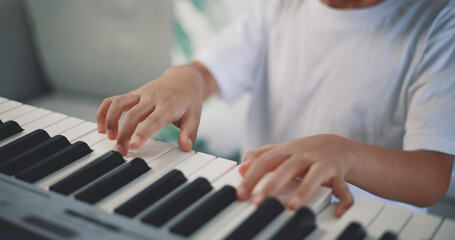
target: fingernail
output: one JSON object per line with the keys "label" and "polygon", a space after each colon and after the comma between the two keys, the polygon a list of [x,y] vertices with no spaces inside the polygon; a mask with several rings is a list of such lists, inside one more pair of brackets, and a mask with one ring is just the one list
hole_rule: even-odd
{"label": "fingernail", "polygon": [[123,155],[124,155],[124,147],[120,145],[116,145],[115,150]]}
{"label": "fingernail", "polygon": [[131,146],[136,147],[139,145],[142,140],[141,137],[137,136],[135,136],[131,139],[130,144]]}
{"label": "fingernail", "polygon": [[112,130],[111,129],[107,129],[107,132],[108,138],[112,140],[114,138],[114,134]]}
{"label": "fingernail", "polygon": [[265,199],[265,195],[261,193],[257,195],[256,195],[253,200],[253,201],[256,205],[260,205]]}
{"label": "fingernail", "polygon": [[187,142],[191,147],[193,143],[191,139],[189,138],[188,137]]}
{"label": "fingernail", "polygon": [[247,191],[245,187],[242,186],[238,188],[237,191],[237,196],[241,199],[245,199],[247,196]]}
{"label": "fingernail", "polygon": [[300,208],[302,200],[300,197],[295,196],[291,198],[289,202],[289,207],[294,210],[298,210],[296,209]]}

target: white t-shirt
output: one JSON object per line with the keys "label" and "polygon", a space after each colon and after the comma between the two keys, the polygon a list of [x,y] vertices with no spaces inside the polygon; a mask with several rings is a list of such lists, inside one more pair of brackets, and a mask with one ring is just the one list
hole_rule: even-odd
{"label": "white t-shirt", "polygon": [[331,133],[384,148],[411,150],[423,149],[455,154],[455,2],[447,0],[387,0],[368,8],[345,10],[334,9],[325,5],[319,0],[259,0],[244,17],[221,32],[197,57],[211,72],[219,84],[221,95],[228,101],[233,101],[246,92],[252,92],[252,101],[249,115],[248,132],[244,151],[264,145],[322,133]]}

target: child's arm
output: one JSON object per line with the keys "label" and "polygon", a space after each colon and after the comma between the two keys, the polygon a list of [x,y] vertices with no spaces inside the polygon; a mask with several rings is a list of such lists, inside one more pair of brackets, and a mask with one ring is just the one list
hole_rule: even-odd
{"label": "child's arm", "polygon": [[287,203],[290,208],[295,209],[304,206],[315,192],[319,186],[326,184],[331,186],[335,195],[341,200],[335,212],[337,216],[341,216],[352,204],[352,197],[344,181],[346,181],[381,197],[404,202],[419,206],[429,206],[441,199],[447,190],[450,180],[454,156],[442,153],[422,150],[418,151],[403,151],[380,148],[330,134],[322,134],[308,137],[273,145],[267,145],[249,152],[244,156],[243,163],[238,171],[245,177],[237,190],[238,197],[243,200],[250,198],[252,190],[256,184],[266,173],[274,170],[263,191],[253,199],[258,204],[268,196],[274,196],[289,181],[305,173],[301,183]]}
{"label": "child's arm", "polygon": [[[218,91],[218,87],[216,82],[210,73],[203,65],[198,62],[192,62],[187,65],[170,68],[160,77],[127,94],[106,98],[100,106],[97,114],[98,132],[107,132],[110,140],[117,139],[116,151],[126,156],[129,147],[138,148],[159,129],[170,123],[173,123],[182,129],[179,138],[179,144],[184,151],[191,151],[192,143],[195,141],[200,120],[203,100]],[[123,112],[127,112],[119,128],[118,122]],[[133,137],[133,133],[140,122],[142,122],[141,126]]]}

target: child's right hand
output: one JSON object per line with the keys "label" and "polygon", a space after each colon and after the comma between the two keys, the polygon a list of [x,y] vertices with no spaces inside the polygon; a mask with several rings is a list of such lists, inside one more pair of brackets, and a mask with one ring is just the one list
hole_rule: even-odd
{"label": "child's right hand", "polygon": [[[139,147],[158,130],[169,123],[172,123],[181,129],[179,140],[179,145],[183,151],[190,151],[196,137],[201,115],[203,99],[217,91],[217,86],[213,78],[204,66],[197,62],[194,62],[188,65],[178,67],[174,67],[166,70],[162,76],[150,82],[135,90],[125,94],[106,98],[99,107],[97,114],[98,131],[102,133],[107,131],[109,139],[113,140],[117,139],[117,144],[115,150],[119,152],[123,155],[126,155],[129,147],[135,148]],[[123,112],[126,112],[119,128],[118,123]],[[143,122],[135,134],[135,130],[140,122]]]}

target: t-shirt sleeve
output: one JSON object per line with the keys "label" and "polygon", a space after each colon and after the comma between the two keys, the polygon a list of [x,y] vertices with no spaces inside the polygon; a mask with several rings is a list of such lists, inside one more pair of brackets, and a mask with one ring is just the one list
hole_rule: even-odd
{"label": "t-shirt sleeve", "polygon": [[425,50],[416,69],[413,82],[408,89],[407,98],[407,116],[405,126],[405,133],[403,145],[404,150],[430,150],[455,155],[455,14],[455,10],[439,18],[433,26],[428,38]]}
{"label": "t-shirt sleeve", "polygon": [[251,90],[253,83],[264,74],[259,71],[264,70],[264,66],[266,59],[267,37],[269,26],[278,8],[279,1],[266,1],[260,0],[254,2],[251,7],[243,16],[216,35],[209,45],[196,55],[195,59],[203,64],[211,73],[217,81],[220,91],[221,96],[229,102],[236,100],[243,92]]}

